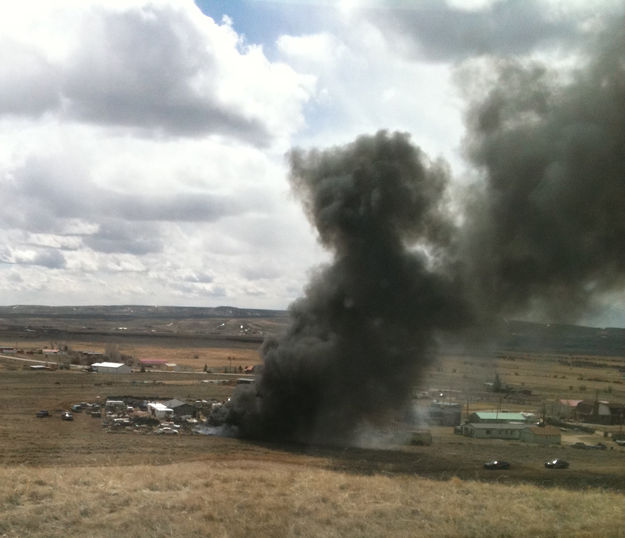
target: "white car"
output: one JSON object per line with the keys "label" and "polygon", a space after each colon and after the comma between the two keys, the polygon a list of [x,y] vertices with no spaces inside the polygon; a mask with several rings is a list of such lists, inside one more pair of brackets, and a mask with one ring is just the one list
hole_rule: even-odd
{"label": "white car", "polygon": [[163,427],[156,430],[156,433],[161,434],[175,434],[173,435],[179,434],[179,431],[173,428],[169,427]]}

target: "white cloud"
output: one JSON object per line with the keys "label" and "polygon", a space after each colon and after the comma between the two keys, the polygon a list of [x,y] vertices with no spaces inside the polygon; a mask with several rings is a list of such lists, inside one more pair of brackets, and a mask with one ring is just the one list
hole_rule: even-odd
{"label": "white cloud", "polygon": [[[459,146],[462,134],[461,99],[454,87],[452,58],[458,58],[457,38],[436,49],[439,40],[446,41],[429,28],[417,37],[411,30],[421,24],[409,12],[402,22],[380,2],[345,2],[341,11],[321,2],[316,29],[307,34],[296,30],[308,25],[289,25],[275,43],[250,43],[245,38],[245,17],[215,21],[201,13],[192,0],[25,0],[0,6],[0,190],[4,196],[0,220],[0,295],[5,303],[142,303],[284,307],[300,293],[311,268],[327,259],[297,201],[289,195],[284,153],[294,145],[327,147],[382,128],[405,131],[431,156],[443,155],[459,169]],[[497,2],[477,0],[468,4],[455,1],[435,4],[457,19],[468,14],[484,22]],[[285,21],[263,20],[257,24],[277,26]],[[398,23],[388,32],[388,20]]]}
{"label": "white cloud", "polygon": [[[0,187],[3,193],[3,210],[0,214],[0,290],[6,302],[64,303],[123,302],[201,304],[218,297],[227,303],[246,306],[245,281],[236,264],[254,267],[264,249],[282,257],[288,248],[307,249],[313,242],[309,229],[287,194],[283,156],[291,135],[304,125],[303,105],[309,100],[315,80],[285,64],[268,61],[261,46],[246,44],[227,20],[219,24],[202,14],[192,1],[77,2],[66,0],[51,5],[28,2],[0,9]],[[255,291],[255,306],[282,307],[294,298],[277,286]],[[299,286],[304,277],[305,265],[293,269]],[[284,222],[283,206],[295,222]],[[296,257],[303,264],[312,259],[305,255]]]}

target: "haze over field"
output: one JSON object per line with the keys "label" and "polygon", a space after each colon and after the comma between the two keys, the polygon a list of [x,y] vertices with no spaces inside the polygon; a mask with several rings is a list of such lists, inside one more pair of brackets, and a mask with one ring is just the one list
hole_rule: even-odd
{"label": "haze over field", "polygon": [[[546,317],[571,310],[564,297],[586,307],[590,290],[600,303],[583,321],[621,325],[625,320],[619,305],[619,229],[611,224],[620,211],[622,164],[617,158],[623,143],[617,136],[611,146],[600,143],[618,132],[622,111],[609,106],[623,101],[619,46],[597,61],[598,41],[610,20],[622,21],[622,2],[481,1],[425,2],[411,5],[383,2],[206,2],[142,0],[107,2],[66,0],[45,6],[30,1],[1,8],[2,52],[0,107],[0,178],[4,201],[0,224],[0,292],[3,304],[129,304],[230,305],[254,308],[284,308],[302,294],[311,269],[329,259],[290,191],[285,153],[295,146],[324,148],[383,130],[405,132],[430,160],[445,159],[448,169],[448,203],[456,219],[469,219],[466,189],[489,191],[488,204],[474,213],[484,219],[511,216],[504,227],[479,237],[479,246],[499,261],[487,268],[472,264],[472,271],[490,274],[494,296],[503,293],[510,311],[529,306]],[[507,248],[518,244],[554,254],[538,263],[531,252],[521,260]],[[514,297],[505,286],[510,272],[524,263],[526,276]],[[544,291],[555,311],[541,303],[523,304],[536,291]],[[503,177],[512,178],[515,188],[502,192]],[[553,242],[580,236],[555,250]],[[527,214],[538,214],[531,228],[525,224]],[[588,202],[588,214],[577,220],[582,205]],[[595,189],[599,180],[610,188]],[[592,148],[584,161],[582,148]],[[576,187],[570,196],[569,178]]]}

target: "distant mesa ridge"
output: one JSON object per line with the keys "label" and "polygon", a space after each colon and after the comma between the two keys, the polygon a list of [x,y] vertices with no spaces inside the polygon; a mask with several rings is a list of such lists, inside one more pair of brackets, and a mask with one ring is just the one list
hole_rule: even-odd
{"label": "distant mesa ridge", "polygon": [[[0,307],[0,316],[8,325],[4,329],[12,330],[20,329],[25,322],[30,327],[32,321],[37,320],[33,326],[51,333],[64,331],[59,327],[55,328],[45,324],[45,320],[74,320],[78,319],[98,321],[121,322],[133,320],[162,320],[160,321],[227,319],[275,319],[281,326],[289,313],[285,310],[257,309],[241,308],[229,306],[207,307],[152,306],[142,305],[100,305],[78,306],[13,305]],[[622,356],[625,352],[625,328],[603,328],[562,324],[508,320],[503,323],[503,331],[498,338],[497,347],[501,350],[548,352],[576,355],[580,354]],[[221,338],[262,341],[263,335],[236,334],[222,335]],[[110,330],[103,330],[102,334],[110,334]],[[164,335],[153,333],[154,337]],[[128,331],[129,336],[134,331]]]}
{"label": "distant mesa ridge", "polygon": [[126,319],[139,317],[146,318],[184,319],[195,318],[247,318],[256,317],[260,318],[281,317],[288,313],[284,310],[254,309],[233,307],[229,306],[207,307],[154,306],[138,305],[105,305],[71,306],[19,305],[12,305],[8,306],[0,306],[0,317],[39,317],[62,318],[88,317]]}

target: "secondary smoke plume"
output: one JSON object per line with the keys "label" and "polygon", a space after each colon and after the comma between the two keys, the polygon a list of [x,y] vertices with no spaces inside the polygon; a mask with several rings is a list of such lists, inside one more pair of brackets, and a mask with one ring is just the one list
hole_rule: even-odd
{"label": "secondary smoke plume", "polygon": [[415,379],[428,360],[437,331],[454,329],[464,324],[466,310],[454,279],[439,268],[438,257],[450,241],[452,228],[445,215],[445,192],[448,180],[446,168],[440,163],[429,163],[422,152],[411,144],[405,134],[380,132],[374,136],[364,136],[346,146],[325,151],[291,152],[291,182],[319,233],[320,241],[335,254],[333,264],[318,271],[302,297],[289,308],[292,322],[286,336],[265,342],[262,351],[264,370],[256,387],[234,399],[228,421],[237,424],[245,435],[306,441],[347,441],[360,425],[377,420],[391,409],[398,410],[409,400]]}
{"label": "secondary smoke plume", "polygon": [[589,309],[602,292],[621,288],[625,282],[625,26],[620,19],[596,44],[584,66],[563,82],[548,68],[537,64],[525,66],[510,61],[499,66],[497,79],[488,94],[475,99],[468,118],[468,155],[486,180],[477,188],[468,207],[461,257],[467,271],[466,283],[477,284],[475,302],[489,307],[492,312],[513,315],[530,311],[541,314],[543,318],[572,320]]}

